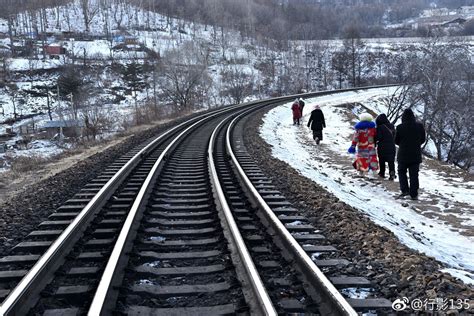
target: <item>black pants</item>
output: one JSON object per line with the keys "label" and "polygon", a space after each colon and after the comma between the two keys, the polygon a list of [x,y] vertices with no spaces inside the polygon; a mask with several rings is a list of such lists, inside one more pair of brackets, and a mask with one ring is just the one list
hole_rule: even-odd
{"label": "black pants", "polygon": [[388,163],[389,171],[389,175],[391,176],[395,176],[395,165],[394,160],[389,161],[385,160],[385,158],[380,156],[379,158],[379,162],[380,166],[379,175],[384,176],[385,176],[385,165],[386,161]]}
{"label": "black pants", "polygon": [[317,136],[320,141],[323,140],[323,135],[322,130],[313,130],[313,140],[317,139],[316,138]]}
{"label": "black pants", "polygon": [[[400,189],[402,193],[409,193],[411,197],[415,197],[418,195],[419,183],[418,175],[419,169],[419,163],[408,164],[399,162],[398,165],[398,173],[399,177]],[[410,185],[408,185],[407,172],[408,169],[410,181]]]}

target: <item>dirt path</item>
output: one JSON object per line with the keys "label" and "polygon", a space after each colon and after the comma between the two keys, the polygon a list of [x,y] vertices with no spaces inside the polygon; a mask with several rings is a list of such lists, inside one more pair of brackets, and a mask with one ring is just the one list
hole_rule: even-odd
{"label": "dirt path", "polygon": [[[301,128],[298,132],[301,142],[311,148],[311,156],[316,160],[328,164],[333,168],[340,171],[346,179],[340,179],[339,183],[344,186],[347,178],[349,183],[356,184],[369,188],[379,187],[392,194],[394,200],[398,201],[402,206],[411,208],[419,214],[432,219],[439,220],[450,226],[454,230],[465,236],[474,236],[474,225],[466,225],[466,220],[474,218],[474,211],[471,205],[453,199],[446,202],[446,197],[440,193],[425,190],[425,186],[430,184],[423,183],[423,174],[420,174],[420,189],[419,200],[413,201],[408,198],[397,200],[397,198],[400,193],[398,178],[394,181],[379,178],[377,175],[373,176],[360,177],[351,164],[356,156],[349,157],[339,151],[335,150],[333,145],[326,142],[316,145],[312,139],[311,132],[307,129]],[[421,172],[430,172],[435,171],[439,174],[443,175],[444,180],[454,187],[458,186],[460,182],[465,183],[472,181],[472,175],[459,169],[444,165],[438,161],[425,157],[423,162],[420,167]],[[352,125],[352,121],[357,118],[352,113],[351,105],[343,105],[338,107],[345,110],[345,120],[348,126]],[[351,137],[342,137],[336,141],[349,146],[351,142]],[[474,189],[473,185],[466,185],[469,189]],[[386,176],[388,173],[388,166],[386,166]]]}
{"label": "dirt path", "polygon": [[[262,127],[261,121],[264,110],[259,115],[255,115],[247,124],[246,129],[245,145],[251,155],[258,163],[262,169],[274,182],[283,193],[288,198],[303,212],[317,229],[326,237],[328,242],[336,247],[342,257],[350,258],[351,263],[343,272],[350,276],[364,276],[371,280],[374,287],[374,295],[380,294],[384,297],[393,301],[401,297],[416,298],[459,298],[474,299],[474,292],[472,288],[447,273],[439,272],[444,267],[437,261],[404,245],[394,233],[376,224],[363,212],[345,203],[328,191],[327,187],[321,186],[301,173],[290,164],[274,157],[274,148],[261,138],[259,131]],[[335,165],[347,172],[348,177],[355,174],[349,159],[334,154],[327,142],[318,147],[314,145],[309,131],[306,127],[300,126],[300,140],[313,148],[309,158],[330,161],[336,160]],[[378,180],[380,186],[384,185],[393,186],[396,191],[396,184]],[[318,151],[333,156],[319,157]],[[365,185],[378,185],[367,180]],[[341,178],[338,185],[344,182]],[[345,143],[345,139],[339,140]],[[355,177],[350,181],[356,181]]]}
{"label": "dirt path", "polygon": [[156,121],[156,125],[142,125],[131,129],[125,134],[87,148],[83,148],[67,152],[55,158],[43,161],[39,161],[31,160],[31,170],[23,172],[7,171],[0,174],[0,207],[8,200],[18,195],[21,195],[24,189],[56,175],[86,160],[95,155],[106,151],[111,148],[144,131],[152,128],[157,125],[165,124],[171,120]]}

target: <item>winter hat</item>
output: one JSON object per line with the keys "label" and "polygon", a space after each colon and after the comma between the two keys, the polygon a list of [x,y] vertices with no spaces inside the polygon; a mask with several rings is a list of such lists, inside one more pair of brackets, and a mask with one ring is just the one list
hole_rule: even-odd
{"label": "winter hat", "polygon": [[301,98],[299,98],[299,101],[303,101],[303,99]]}
{"label": "winter hat", "polygon": [[359,120],[362,121],[366,121],[371,122],[373,121],[373,117],[368,113],[363,113],[359,116]]}
{"label": "winter hat", "polygon": [[314,109],[320,109],[320,106],[319,105],[315,105]]}
{"label": "winter hat", "polygon": [[415,116],[412,110],[408,108],[409,109],[405,109],[402,115],[402,122],[416,121]]}
{"label": "winter hat", "polygon": [[382,113],[383,114],[378,115],[376,119],[376,123],[377,125],[390,124],[390,122],[387,117],[386,114]]}

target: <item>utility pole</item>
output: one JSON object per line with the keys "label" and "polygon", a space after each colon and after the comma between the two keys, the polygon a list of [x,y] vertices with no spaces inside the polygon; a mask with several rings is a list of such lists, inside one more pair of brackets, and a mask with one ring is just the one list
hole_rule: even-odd
{"label": "utility pole", "polygon": [[59,109],[61,108],[60,97],[59,86],[57,83],[57,95],[58,107]]}
{"label": "utility pole", "polygon": [[73,98],[73,94],[71,92],[70,96],[70,100],[72,107],[74,118],[75,120],[79,119],[77,117],[77,113]]}
{"label": "utility pole", "polygon": [[50,91],[48,87],[46,92],[47,100],[47,105],[48,115],[51,122],[52,120],[51,108],[50,99]]}

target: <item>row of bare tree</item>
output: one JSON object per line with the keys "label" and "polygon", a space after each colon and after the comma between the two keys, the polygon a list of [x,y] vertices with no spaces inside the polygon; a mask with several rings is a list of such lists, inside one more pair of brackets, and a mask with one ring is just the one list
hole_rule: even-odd
{"label": "row of bare tree", "polygon": [[452,163],[469,170],[474,164],[474,120],[473,109],[474,101],[473,97],[474,85],[474,64],[469,46],[458,43],[448,44],[435,40],[425,42],[419,51],[408,54],[403,58],[403,64],[405,69],[403,81],[405,85],[400,87],[396,93],[387,99],[388,117],[395,123],[401,116],[402,110],[406,108],[416,108],[425,126],[429,141],[425,145],[426,151],[432,154],[438,160]]}
{"label": "row of bare tree", "polygon": [[[218,104],[240,103],[250,96],[258,97],[275,94],[279,95],[307,90],[319,90],[335,87],[339,88],[377,83],[402,83],[404,87],[400,94],[391,98],[389,116],[395,121],[404,107],[422,108],[422,116],[437,158],[468,167],[472,165],[472,115],[469,108],[472,103],[472,89],[473,67],[467,45],[441,43],[435,40],[429,41],[408,53],[402,47],[396,52],[368,47],[361,38],[360,30],[356,27],[344,29],[342,45],[336,45],[323,41],[306,41],[297,43],[261,37],[256,31],[262,23],[275,26],[274,21],[264,20],[272,1],[250,1],[241,2],[207,0],[202,3],[189,0],[162,2],[142,0],[132,0],[139,4],[134,10],[142,8],[167,13],[163,26],[172,23],[170,17],[177,16],[182,18],[176,27],[184,31],[185,24],[192,25],[193,19],[201,21],[212,28],[213,39],[212,44],[204,41],[185,42],[177,48],[166,51],[162,56],[152,56],[145,60],[137,60],[125,65],[116,64],[112,59],[114,75],[121,78],[124,87],[114,87],[97,74],[97,68],[86,65],[85,56],[83,65],[73,64],[61,71],[57,84],[40,90],[49,98],[71,103],[74,118],[82,117],[91,130],[102,130],[94,127],[108,121],[99,119],[101,111],[96,105],[113,103],[127,95],[132,97],[135,108],[135,124],[141,123],[152,114],[157,117],[165,112],[179,113]],[[112,21],[117,26],[127,27],[134,16],[138,19],[138,12],[133,13],[123,20],[124,12],[131,9],[127,0],[80,0],[78,10],[82,13],[86,30],[94,17],[100,13],[105,21]],[[247,70],[241,64],[248,64],[250,60],[238,61],[229,51],[231,37],[227,26],[239,28],[243,37],[251,35],[255,46],[245,48],[258,57],[258,61],[249,67],[258,69],[258,74]],[[10,84],[8,88],[19,109],[31,94],[20,91]],[[21,20],[34,30],[36,25],[44,26],[47,20],[41,22],[43,14],[32,14]],[[237,16],[251,12],[241,25],[225,12],[233,12]],[[287,4],[281,9],[292,16],[299,12],[295,7]],[[220,74],[221,82],[213,82],[210,73],[210,66]],[[6,74],[7,58],[0,56],[1,73]],[[287,26],[280,21],[272,32],[282,33]],[[55,106],[48,99],[47,108],[37,110],[50,113]],[[101,91],[106,91],[111,97],[98,100]],[[212,53],[218,46],[222,55],[218,58]],[[219,94],[211,93],[213,85],[219,85]],[[193,16],[189,8],[194,8],[202,13]],[[148,25],[144,27],[157,27],[156,20]],[[104,27],[104,34],[110,31],[111,25]],[[278,17],[281,13],[279,8],[272,16]],[[166,104],[173,105],[164,110]],[[98,132],[91,132],[94,138]]]}
{"label": "row of bare tree", "polygon": [[[106,15],[104,28],[105,32],[110,32],[110,14],[119,29],[125,27],[125,23],[134,23],[140,20],[139,7],[145,10],[147,28],[151,27],[151,19],[150,12],[158,12],[164,14],[168,20],[173,17],[188,21],[203,23],[210,26],[231,27],[241,32],[242,36],[249,37],[267,36],[282,41],[299,39],[303,40],[341,37],[350,27],[357,27],[363,37],[393,36],[393,30],[383,28],[384,23],[399,22],[405,19],[418,16],[423,9],[429,8],[432,1],[428,0],[370,0],[348,1],[341,0],[321,1],[295,0],[290,1],[268,0],[175,0],[167,1],[145,0],[20,0],[0,0],[0,17],[6,18],[11,25],[21,25],[25,22],[16,20],[22,14],[29,14],[34,24],[24,26],[31,31],[43,30],[48,23],[45,8],[56,8],[56,23],[59,27],[61,5],[79,2],[85,31],[89,33],[91,21],[102,11]],[[472,4],[469,0],[458,0],[454,1],[444,1],[444,5],[451,8]],[[64,17],[70,27],[72,18],[67,13]],[[132,13],[133,18],[124,20],[125,13]],[[33,16],[37,10],[40,14]]]}

